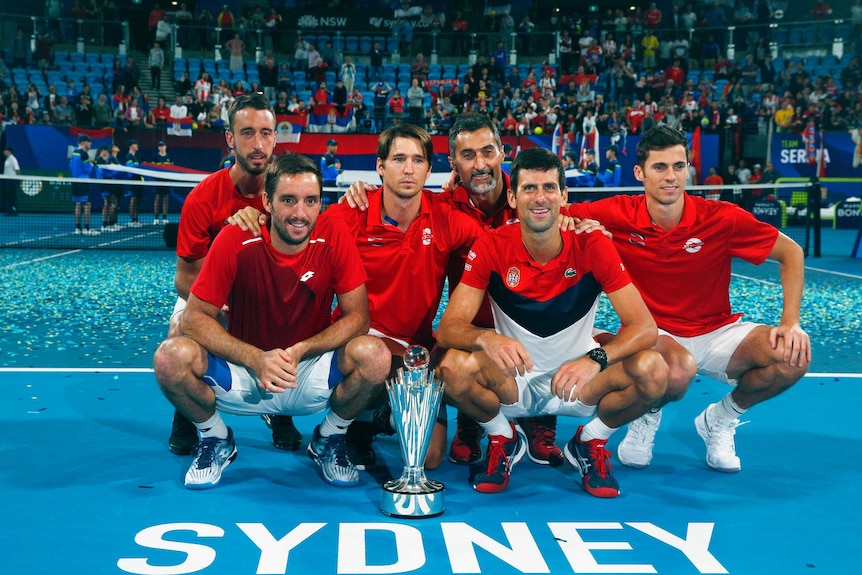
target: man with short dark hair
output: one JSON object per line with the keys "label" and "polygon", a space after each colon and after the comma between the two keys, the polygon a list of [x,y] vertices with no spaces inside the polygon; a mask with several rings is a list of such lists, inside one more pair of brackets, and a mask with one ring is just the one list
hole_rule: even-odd
{"label": "man with short dark hair", "polygon": [[326,143],[326,153],[320,158],[320,168],[323,175],[323,179],[324,187],[333,187],[337,186],[337,179],[342,170],[341,164],[340,160],[336,157],[338,142],[334,139],[329,139]]}
{"label": "man with short dark hair", "polygon": [[[83,182],[72,182],[72,200],[74,204],[75,228],[74,235],[99,235],[99,230],[90,230],[91,198],[91,185]],[[89,154],[92,143],[91,138],[86,134],[80,134],[78,138],[78,146],[72,153],[69,165],[72,178],[87,179],[93,177],[94,167]],[[84,227],[82,228],[82,217]]]}

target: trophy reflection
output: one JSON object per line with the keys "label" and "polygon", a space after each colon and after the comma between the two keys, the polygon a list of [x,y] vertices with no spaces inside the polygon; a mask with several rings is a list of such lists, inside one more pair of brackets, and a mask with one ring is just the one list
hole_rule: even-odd
{"label": "trophy reflection", "polygon": [[443,393],[443,382],[434,378],[434,372],[430,369],[430,356],[426,348],[412,345],[404,354],[404,368],[399,369],[395,377],[385,381],[392,411],[393,425],[398,434],[402,456],[405,466],[400,478],[387,481],[383,486],[381,511],[388,516],[404,518],[421,518],[439,516],[444,510],[444,485],[440,482],[428,479],[425,474],[424,463]]}

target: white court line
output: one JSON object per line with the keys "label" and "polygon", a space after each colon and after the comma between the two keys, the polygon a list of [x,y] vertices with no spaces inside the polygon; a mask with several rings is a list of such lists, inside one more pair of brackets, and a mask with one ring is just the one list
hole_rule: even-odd
{"label": "white court line", "polygon": [[[819,268],[807,266],[804,266],[804,269],[807,270],[834,275],[856,279],[862,280],[862,275],[840,272]],[[766,262],[777,264],[779,263],[775,260],[771,259],[767,259]]]}
{"label": "white court line", "polygon": [[42,257],[23,261],[14,263],[3,267],[2,269],[11,269],[20,266],[47,260],[68,255],[74,254],[83,251],[80,249],[77,249],[69,251]]}
{"label": "white court line", "polygon": [[[117,373],[152,373],[155,371],[151,368],[43,368],[21,367],[0,367],[0,373],[104,373],[108,374]],[[807,373],[803,378],[862,378],[862,373],[830,373]]]}

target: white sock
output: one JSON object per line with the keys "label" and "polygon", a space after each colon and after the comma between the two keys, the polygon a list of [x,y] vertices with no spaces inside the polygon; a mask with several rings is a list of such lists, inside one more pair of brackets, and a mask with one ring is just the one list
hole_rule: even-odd
{"label": "white sock", "polygon": [[329,410],[320,426],[320,435],[323,437],[328,437],[331,435],[345,434],[349,426],[353,420],[343,419],[332,411]]}
{"label": "white sock", "polygon": [[488,435],[501,435],[508,439],[514,438],[512,427],[506,416],[501,413],[503,412],[498,412],[498,414],[488,422],[479,424],[486,430]]}
{"label": "white sock", "polygon": [[209,419],[201,423],[194,423],[199,432],[201,438],[215,437],[221,439],[227,439],[228,435],[228,429],[219,412],[217,411]]}
{"label": "white sock", "polygon": [[581,431],[580,440],[582,443],[597,439],[606,441],[615,432],[617,428],[613,428],[608,426],[597,417],[595,417],[583,427]]}
{"label": "white sock", "polygon": [[731,393],[728,393],[722,400],[716,403],[712,404],[712,408],[708,414],[710,418],[717,420],[729,419],[732,420],[738,419],[746,410],[738,406],[733,399]]}

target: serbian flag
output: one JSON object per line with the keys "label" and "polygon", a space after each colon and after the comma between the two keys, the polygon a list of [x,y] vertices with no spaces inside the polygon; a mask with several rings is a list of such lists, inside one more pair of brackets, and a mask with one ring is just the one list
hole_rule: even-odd
{"label": "serbian flag", "polygon": [[816,134],[817,131],[813,120],[807,123],[807,125],[803,131],[802,135],[806,148],[806,152],[809,165],[815,165],[817,160],[816,155],[817,155]]}
{"label": "serbian flag", "polygon": [[277,115],[276,120],[277,124],[276,129],[276,143],[299,143],[303,126],[304,116],[297,114],[288,114],[286,115]]}
{"label": "serbian flag", "polygon": [[167,130],[168,135],[184,137],[192,137],[193,123],[194,123],[193,118],[187,117],[182,119],[173,121],[168,125]]}
{"label": "serbian flag", "polygon": [[582,169],[587,167],[586,154],[586,150],[593,150],[595,153],[595,161],[596,167],[599,167],[601,163],[601,157],[599,147],[599,132],[597,127],[593,126],[592,130],[588,133],[584,135],[581,143],[580,166]]}
{"label": "serbian flag", "polygon": [[78,147],[78,138],[83,134],[89,136],[92,142],[91,148],[89,154],[90,158],[94,159],[100,146],[111,146],[113,142],[113,128],[90,129],[74,127],[68,127],[68,141],[67,158],[71,157],[71,153]]}
{"label": "serbian flag", "polygon": [[821,130],[820,137],[820,148],[818,154],[818,172],[817,174],[818,178],[824,178],[826,175],[826,166],[825,143],[825,130]]}
{"label": "serbian flag", "polygon": [[701,176],[702,172],[701,171],[701,127],[697,126],[690,137],[689,155],[691,164],[695,169],[695,180],[693,184],[697,185],[697,178]]}
{"label": "serbian flag", "polygon": [[348,132],[353,122],[354,111],[352,106],[346,106],[343,113],[339,114],[336,106],[329,104],[319,104],[314,106],[311,112],[308,116],[308,122],[307,131],[310,133],[343,133]]}
{"label": "serbian flag", "polygon": [[554,154],[561,158],[565,155],[565,144],[562,124],[558,122],[555,127],[552,137],[552,147],[551,149]]}

